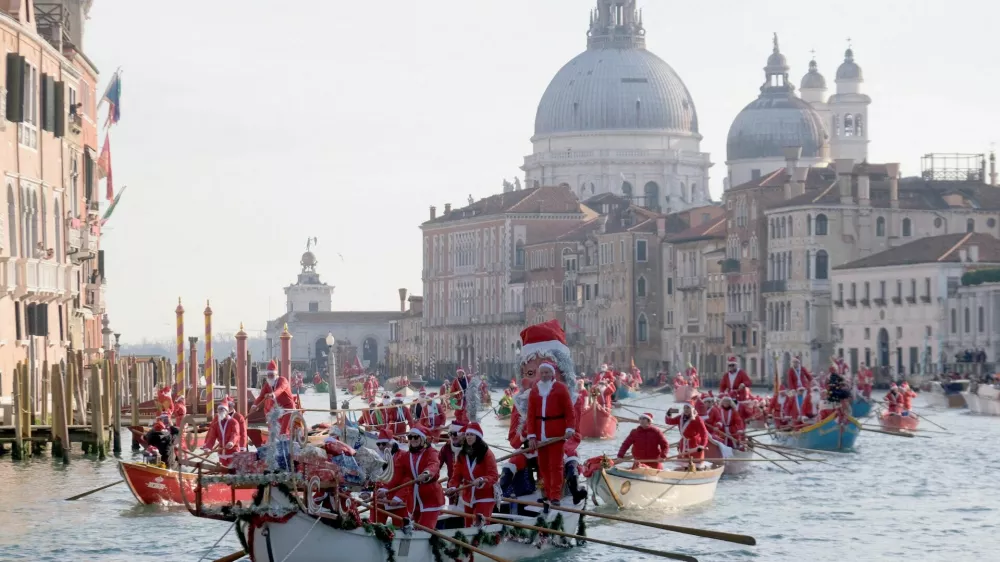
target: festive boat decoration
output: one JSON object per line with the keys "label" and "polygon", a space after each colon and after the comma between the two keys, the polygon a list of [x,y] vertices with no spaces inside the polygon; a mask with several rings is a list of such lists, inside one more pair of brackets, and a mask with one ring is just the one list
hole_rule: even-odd
{"label": "festive boat decoration", "polygon": [[852,449],[861,430],[861,423],[853,417],[834,412],[824,419],[803,428],[789,431],[783,430],[776,431],[774,435],[776,441],[788,447],[829,451],[840,451]]}
{"label": "festive boat decoration", "polygon": [[139,503],[145,505],[170,503],[175,504],[184,504],[182,493],[192,497],[200,492],[204,504],[224,504],[240,501],[246,502],[252,500],[254,489],[234,489],[231,485],[223,483],[208,484],[199,489],[196,473],[179,472],[150,464],[120,461],[119,470],[127,485]]}
{"label": "festive boat decoration", "polygon": [[325,381],[313,385],[314,393],[329,393],[329,384]]}
{"label": "festive boat decoration", "polygon": [[919,417],[911,412],[906,413],[902,415],[886,412],[882,412],[879,421],[882,429],[889,431],[907,431],[916,430],[919,424]]}
{"label": "festive boat decoration", "polygon": [[710,501],[714,498],[718,482],[724,472],[723,466],[713,465],[712,469],[691,471],[672,467],[664,470],[642,467],[631,469],[613,465],[609,458],[598,470],[591,474],[588,480],[589,486],[605,504],[616,506],[620,509],[655,507],[684,508]]}
{"label": "festive boat decoration", "polygon": [[618,426],[618,420],[610,411],[591,400],[588,405],[582,409],[579,421],[579,432],[581,437],[595,439],[614,439]]}

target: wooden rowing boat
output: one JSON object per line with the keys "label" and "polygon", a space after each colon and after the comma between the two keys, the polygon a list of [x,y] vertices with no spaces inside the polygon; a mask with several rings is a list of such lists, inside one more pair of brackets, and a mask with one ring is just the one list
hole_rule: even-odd
{"label": "wooden rowing boat", "polygon": [[744,462],[754,457],[754,452],[750,449],[743,450],[737,449],[731,449],[731,456],[725,457],[722,451],[713,439],[710,441],[706,454],[706,458],[719,459],[726,459],[723,463],[724,469],[724,473],[728,475],[736,475],[743,474],[749,471],[754,464],[750,462]]}
{"label": "wooden rowing boat", "polygon": [[795,448],[829,451],[840,451],[852,449],[861,430],[861,423],[853,417],[842,418],[838,413],[834,412],[824,419],[800,429],[790,430],[780,430],[775,433],[775,440],[782,445]]}
{"label": "wooden rowing boat", "polygon": [[579,433],[582,438],[613,439],[617,431],[618,425],[618,420],[611,412],[604,409],[591,402],[588,406],[583,409],[579,421]]}
{"label": "wooden rowing boat", "polygon": [[[149,464],[120,461],[119,468],[121,475],[139,503],[145,505],[170,503],[175,504],[183,504],[182,492],[192,503],[198,490],[197,474],[175,471]],[[206,485],[202,492],[202,503],[207,504],[228,504],[236,501],[249,502],[253,499],[254,489],[235,489],[228,484],[214,483]]]}
{"label": "wooden rowing boat", "polygon": [[660,470],[644,467],[629,469],[617,466],[602,468],[591,475],[588,484],[607,505],[616,505],[619,509],[655,507],[683,508],[711,501],[714,497],[718,482],[724,472],[723,466],[714,465],[711,469],[693,471],[672,469]]}
{"label": "wooden rowing boat", "polygon": [[919,424],[919,417],[911,412],[904,415],[896,414],[892,414],[888,412],[882,412],[879,421],[882,428],[887,431],[906,431],[915,430]]}
{"label": "wooden rowing boat", "polygon": [[675,402],[681,403],[682,402],[687,402],[700,393],[692,385],[681,385],[674,388],[674,396]]}

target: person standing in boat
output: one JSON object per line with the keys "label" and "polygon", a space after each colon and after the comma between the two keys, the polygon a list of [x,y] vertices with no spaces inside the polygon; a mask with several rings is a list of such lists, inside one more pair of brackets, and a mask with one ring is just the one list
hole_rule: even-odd
{"label": "person standing in boat", "polygon": [[901,415],[903,408],[903,399],[902,394],[896,384],[892,383],[889,388],[889,390],[884,399],[890,415]]}
{"label": "person standing in boat", "polygon": [[[172,394],[170,385],[163,385],[157,392],[157,405],[160,411],[172,412],[174,406],[174,402],[172,398]],[[178,394],[183,395],[183,390],[179,388]]]}
{"label": "person standing in boat", "polygon": [[809,424],[816,414],[809,389],[801,387],[794,391],[790,389],[783,406],[783,418],[787,423],[793,427],[801,427]]}
{"label": "person standing in boat", "polygon": [[377,408],[377,403],[373,400],[369,402],[369,408],[363,411],[359,421],[359,425],[363,426],[367,429],[376,431],[385,426],[384,419],[382,411]]}
{"label": "person standing in boat", "polygon": [[[379,502],[379,508],[373,511],[373,522],[385,524],[391,522],[397,527],[402,526],[404,518],[408,517],[409,512],[407,508],[409,497],[412,493],[412,488],[408,486],[395,491],[392,498]],[[393,433],[387,428],[382,428],[379,432],[376,441],[376,445],[383,458],[390,458],[395,471],[396,459],[400,454],[399,444],[395,439]],[[366,492],[362,494],[362,499],[366,500],[370,498],[365,496]]]}
{"label": "person standing in boat", "polygon": [[408,408],[403,405],[403,395],[397,392],[391,402],[392,407],[387,412],[387,422],[395,435],[400,435],[405,434],[408,427],[413,426],[413,419]]}
{"label": "person standing in boat", "polygon": [[239,426],[238,432],[240,441],[238,445],[240,451],[244,451],[248,450],[248,439],[246,418],[240,413],[236,407],[234,400],[231,396],[227,395],[223,397],[222,402],[230,412],[230,416]]}
{"label": "person standing in boat", "polygon": [[[535,385],[529,397],[527,421],[529,447],[535,449],[539,443],[557,437],[569,437],[574,435],[576,422],[573,402],[567,385],[555,379],[556,365],[544,361],[538,367],[539,381]],[[561,499],[564,480],[564,446],[561,442],[544,446],[538,450],[539,473],[545,484],[545,495],[554,504],[558,504]]]}
{"label": "person standing in boat", "polygon": [[631,468],[647,467],[662,470],[663,466],[662,459],[666,459],[669,455],[669,443],[661,430],[652,425],[653,417],[651,413],[644,413],[639,416],[639,426],[631,431],[620,447],[617,455],[617,459],[624,459],[631,447],[634,461]]}
{"label": "person standing in boat", "polygon": [[674,407],[668,410],[665,421],[667,425],[677,425],[682,438],[679,443],[679,458],[687,460],[696,468],[703,468],[703,464],[709,435],[705,423],[695,412],[692,404],[688,402],[683,404],[680,416],[676,415],[677,411]]}
{"label": "person standing in boat", "polygon": [[173,453],[173,437],[180,433],[178,428],[170,425],[170,413],[164,410],[158,417],[149,431],[144,436],[146,443],[159,455],[160,461],[164,463],[168,468],[172,469],[176,467],[176,459]]}
{"label": "person standing in boat", "polygon": [[[705,413],[702,417],[708,427],[713,427],[718,423],[721,418],[722,411],[719,402],[711,392],[704,399],[705,409]],[[723,395],[725,398],[727,395]]]}
{"label": "person standing in boat", "polygon": [[182,427],[184,418],[186,414],[185,396],[181,393],[177,398],[171,411],[175,426]]}
{"label": "person standing in boat", "polygon": [[745,422],[735,406],[734,401],[730,396],[725,396],[720,400],[719,414],[718,418],[714,425],[713,429],[727,447],[742,449],[745,441]]}
{"label": "person standing in boat", "polygon": [[869,368],[863,363],[859,368],[856,378],[856,387],[859,393],[866,399],[870,399],[874,381],[874,376],[870,368]]}
{"label": "person standing in boat", "polygon": [[696,391],[700,386],[700,380],[697,368],[695,368],[693,364],[689,362],[688,364],[686,376],[689,385]]}
{"label": "person standing in boat", "polygon": [[458,406],[455,412],[455,419],[461,423],[468,424],[469,422],[467,410],[469,397],[467,392],[471,383],[471,379],[464,369],[460,368],[456,370],[456,378],[451,384],[450,392],[457,395],[456,396]]}
{"label": "person standing in boat", "polygon": [[462,449],[464,434],[464,426],[453,421],[449,428],[448,441],[441,448],[439,452],[439,458],[449,477],[455,474],[455,462]]}
{"label": "person standing in boat", "polygon": [[446,496],[456,500],[461,493],[461,501],[466,514],[487,517],[492,514],[495,503],[494,488],[499,478],[495,456],[485,442],[480,424],[473,422],[464,428],[464,443],[455,462],[455,470],[450,474]]}
{"label": "person standing in boat", "polygon": [[291,410],[295,408],[295,402],[290,389],[289,380],[277,374],[277,363],[272,359],[268,365],[264,384],[250,411],[252,413],[256,411],[263,402],[265,418],[276,405],[287,411],[280,417],[280,430],[282,434],[288,434],[291,415]]}
{"label": "person standing in boat", "polygon": [[910,415],[910,412],[912,408],[912,401],[917,395],[911,388],[907,382],[903,381],[900,386],[899,389],[902,401],[902,411],[901,415],[906,416]]}
{"label": "person standing in boat", "polygon": [[[538,468],[537,452],[533,451],[526,453],[522,453],[512,456],[501,467],[500,485],[505,497],[513,497],[533,493],[536,489],[534,473]],[[526,424],[526,417],[521,415],[521,409],[517,405],[520,401],[524,409],[529,397],[532,385],[532,380],[526,377],[522,379],[520,392],[514,396],[514,407],[511,412],[510,425],[508,433],[508,441],[513,450],[528,449],[528,442],[525,434]]]}
{"label": "person standing in boat", "polygon": [[391,500],[404,500],[408,512],[416,523],[435,530],[437,521],[445,504],[443,489],[439,481],[440,463],[438,452],[427,442],[428,430],[421,426],[414,426],[407,435],[409,450],[399,453],[394,459],[393,477],[384,488],[380,488],[377,493],[380,499],[386,499],[388,490],[404,485],[406,489],[412,490],[411,494],[396,494]]}
{"label": "person standing in boat", "polygon": [[786,374],[786,389],[796,391],[800,388],[810,388],[813,378],[811,374],[801,364],[801,359],[798,355],[792,358],[791,366]]}
{"label": "person standing in boat", "polygon": [[216,408],[216,415],[209,427],[203,447],[207,451],[217,450],[221,466],[228,468],[232,461],[233,455],[239,451],[239,446],[241,441],[239,424],[230,417],[227,405],[223,403]]}
{"label": "person standing in boat", "polygon": [[734,392],[738,389],[740,384],[744,384],[749,387],[752,386],[752,382],[746,372],[738,367],[739,363],[735,356],[729,356],[727,363],[727,371],[723,376],[719,388],[720,395],[723,393]]}

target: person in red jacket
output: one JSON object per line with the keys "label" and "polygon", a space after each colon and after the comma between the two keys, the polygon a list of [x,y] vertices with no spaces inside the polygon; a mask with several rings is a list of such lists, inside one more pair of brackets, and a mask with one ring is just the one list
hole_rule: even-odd
{"label": "person in red jacket", "polygon": [[783,417],[787,422],[793,426],[803,426],[811,423],[816,414],[811,395],[808,389],[801,387],[795,391],[789,389],[783,407]]}
{"label": "person in red jacket", "polygon": [[186,416],[185,396],[181,395],[177,397],[177,398],[172,409],[172,414],[174,421],[174,425],[178,427],[182,427],[184,417]]}
{"label": "person in red jacket", "polygon": [[689,361],[687,371],[687,381],[694,389],[698,389],[700,386],[700,380],[698,371]]}
{"label": "person in red jacket", "polygon": [[895,415],[900,415],[903,410],[903,396],[896,384],[891,384],[888,393],[885,395],[884,400],[888,408],[889,413]]}
{"label": "person in red jacket", "polygon": [[[172,412],[174,405],[172,397],[171,389],[169,385],[163,385],[157,392],[157,405],[160,411]],[[180,394],[183,391],[179,391]]]}
{"label": "person in red jacket", "polygon": [[728,396],[721,398],[718,418],[714,425],[713,429],[725,445],[734,448],[742,448],[745,438],[745,422],[735,406],[732,398]]}
{"label": "person in red jacket", "polygon": [[475,394],[467,392],[472,381],[470,376],[463,369],[459,368],[456,372],[456,378],[451,385],[450,392],[456,395],[456,400],[458,407],[455,412],[455,419],[461,423],[468,424],[469,422],[467,411],[470,399]]}
{"label": "person in red jacket", "polygon": [[672,382],[675,392],[679,387],[688,385],[688,381],[679,370],[674,377]]}
{"label": "person in red jacket", "polygon": [[449,477],[455,473],[455,461],[461,451],[463,445],[464,433],[465,428],[456,422],[450,425],[448,435],[448,442],[442,446],[439,452],[439,458]]}
{"label": "person in red jacket", "polygon": [[[437,450],[427,443],[428,429],[417,425],[407,435],[409,450],[395,455],[393,476],[389,483],[377,492],[379,498],[385,499],[389,490],[406,485],[396,492],[389,502],[406,504],[407,510],[413,520],[418,524],[431,529],[435,529],[438,518],[445,504],[443,490],[439,481],[440,461]],[[398,494],[403,489],[413,490],[411,494]]]}
{"label": "person in red jacket", "polygon": [[801,358],[797,356],[792,359],[791,367],[787,370],[785,385],[786,389],[796,390],[800,388],[811,388],[813,377],[805,368],[801,366]]}
{"label": "person in red jacket", "polygon": [[222,400],[222,404],[226,405],[232,419],[239,424],[239,435],[240,437],[239,450],[244,451],[248,449],[248,445],[247,424],[245,416],[239,413],[232,397],[227,394]]}
{"label": "person in red jacket", "polygon": [[401,435],[406,433],[408,427],[413,426],[413,420],[411,415],[409,409],[404,406],[403,401],[403,397],[401,393],[397,393],[391,402],[392,408],[386,411],[389,426],[395,435]]}
{"label": "person in red jacket", "polygon": [[[575,431],[576,422],[573,404],[569,390],[565,383],[555,380],[556,365],[549,362],[542,362],[538,367],[539,380],[530,392],[527,416],[527,422],[529,446],[535,449],[541,442],[558,437],[570,437]],[[551,444],[538,449],[539,476],[544,480],[545,495],[552,503],[558,505],[561,499],[564,480],[564,446],[561,442]]]}
{"label": "person in red jacket", "polygon": [[903,381],[899,388],[902,399],[902,415],[909,415],[909,413],[912,408],[912,401],[917,395],[911,388],[906,381]]}
{"label": "person in red jacket", "polygon": [[476,422],[472,422],[465,429],[463,447],[455,462],[455,471],[451,473],[445,495],[456,499],[461,493],[461,500],[467,514],[487,517],[491,515],[496,501],[494,497],[494,485],[498,483],[499,476],[495,456],[484,441],[482,427]]}
{"label": "person in red jacket", "polygon": [[509,385],[507,390],[509,390],[511,397],[519,392],[519,389],[516,382],[516,379],[512,378]]}
{"label": "person in red jacket", "polygon": [[631,468],[647,467],[662,470],[663,466],[662,459],[669,457],[669,444],[662,431],[658,428],[652,425],[653,416],[649,413],[644,413],[639,416],[639,426],[631,431],[624,441],[619,449],[617,456],[620,460],[625,457],[629,449],[632,448],[634,462]]}
{"label": "person in red jacket", "polygon": [[689,403],[683,403],[681,415],[675,415],[676,409],[672,408],[668,410],[665,421],[667,425],[677,425],[681,436],[679,444],[679,458],[690,460],[697,469],[704,468],[703,463],[706,448],[708,444],[708,431],[703,420],[695,414],[693,406]]}
{"label": "person in red jacket", "polygon": [[712,427],[718,423],[721,418],[722,411],[720,405],[714,396],[710,393],[705,399],[705,403],[706,413],[703,417],[708,427]]}
{"label": "person in red jacket", "polygon": [[228,409],[225,404],[220,404],[216,410],[217,414],[210,425],[203,448],[209,451],[217,449],[220,463],[223,467],[229,467],[234,454],[239,451],[240,439],[240,430],[239,423],[230,418]]}
{"label": "person in red jacket", "polygon": [[[285,410],[295,409],[295,403],[290,388],[289,381],[285,378],[278,375],[276,362],[272,359],[268,365],[264,384],[250,411],[251,413],[257,410],[263,402],[266,417],[276,405]],[[291,412],[287,412],[280,417],[280,432],[288,435]]]}
{"label": "person in red jacket", "polygon": [[752,386],[752,382],[746,372],[738,368],[738,359],[734,356],[729,356],[727,363],[728,372],[723,375],[719,389],[720,393],[726,393],[731,391],[735,391],[739,388],[740,384],[744,384],[748,387]]}
{"label": "person in red jacket", "polygon": [[874,376],[871,370],[866,365],[862,364],[860,367],[856,377],[856,382],[857,388],[863,397],[870,398],[872,392],[874,380]]}

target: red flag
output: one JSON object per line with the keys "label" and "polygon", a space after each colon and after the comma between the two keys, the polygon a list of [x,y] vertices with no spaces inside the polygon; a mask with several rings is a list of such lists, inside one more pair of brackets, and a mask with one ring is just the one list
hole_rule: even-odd
{"label": "red flag", "polygon": [[114,199],[112,171],[112,163],[111,158],[110,143],[108,134],[106,133],[104,144],[98,159],[97,164],[106,177],[107,182],[106,195],[108,202]]}

